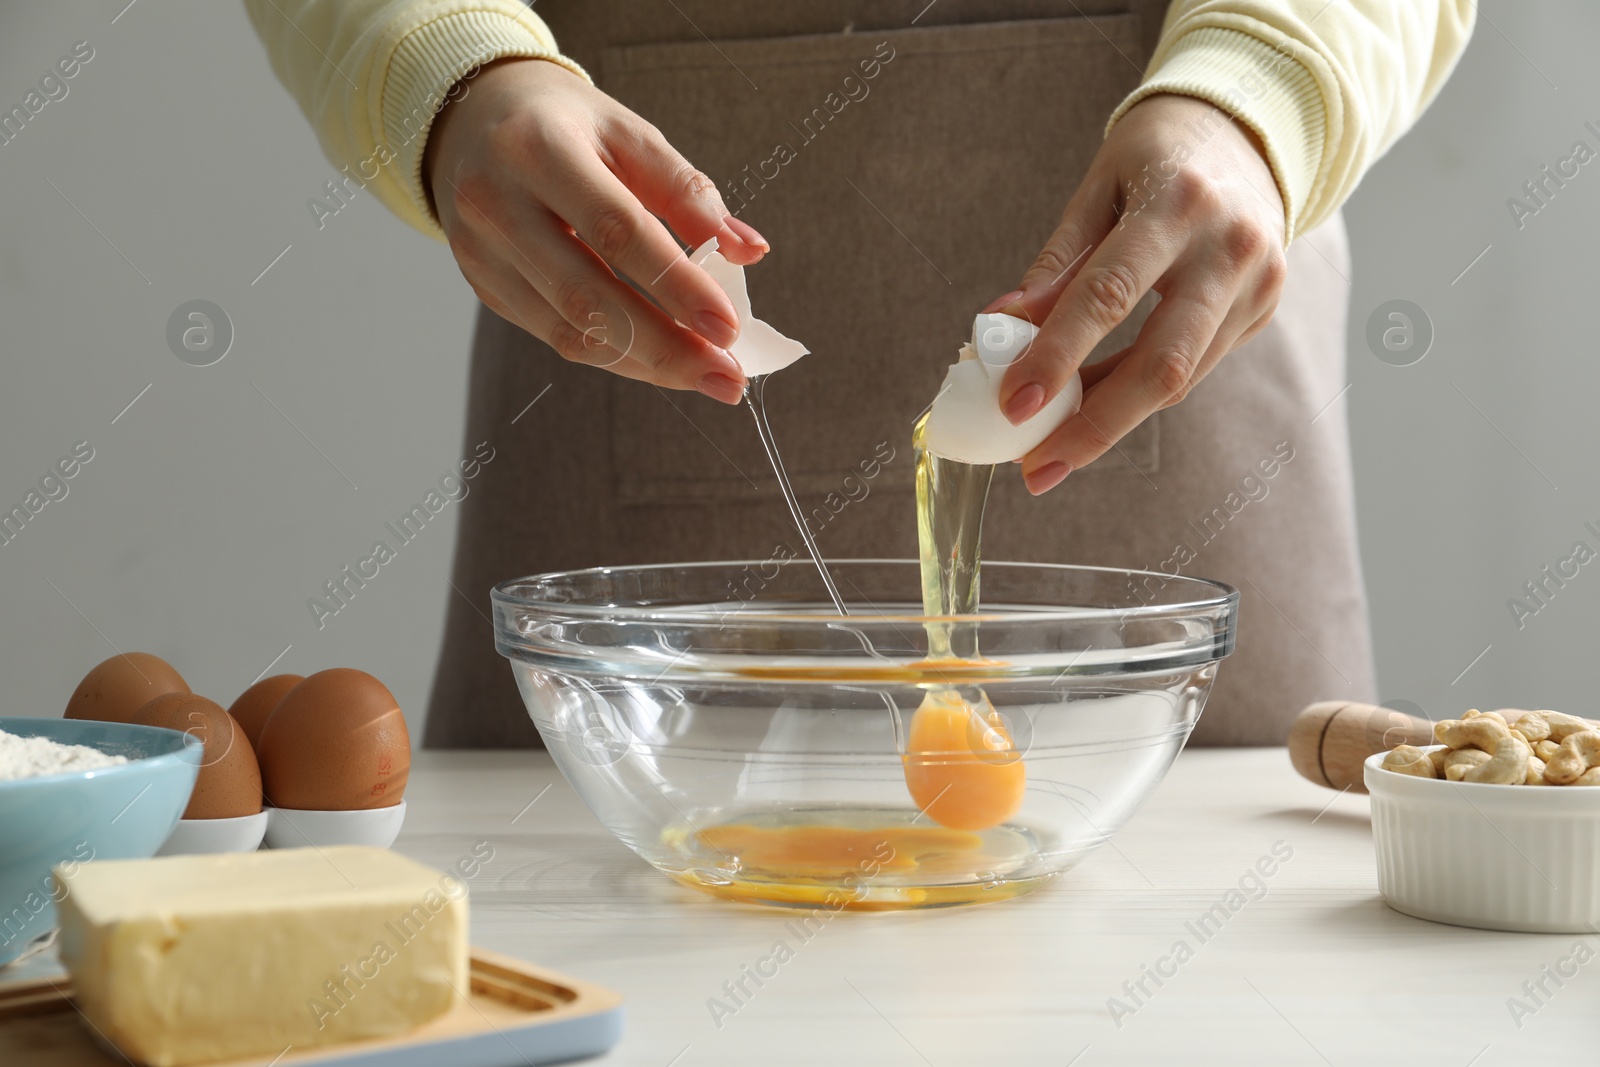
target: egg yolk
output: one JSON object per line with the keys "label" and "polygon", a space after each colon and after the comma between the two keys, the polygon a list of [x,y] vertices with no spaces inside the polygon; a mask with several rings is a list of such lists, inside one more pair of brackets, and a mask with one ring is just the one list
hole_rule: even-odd
{"label": "egg yolk", "polygon": [[903,762],[907,787],[921,810],[944,827],[969,831],[984,830],[1002,823],[1020,810],[1026,783],[1025,765],[999,713],[985,700],[980,708],[970,705],[953,689],[930,690],[913,716]]}

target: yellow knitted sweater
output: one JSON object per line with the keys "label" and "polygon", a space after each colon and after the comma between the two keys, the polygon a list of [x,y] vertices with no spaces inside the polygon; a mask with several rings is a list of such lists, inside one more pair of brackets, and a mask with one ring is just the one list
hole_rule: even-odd
{"label": "yellow knitted sweater", "polygon": [[[1168,10],[1160,42],[1141,86],[1113,112],[1107,130],[1130,106],[1154,92],[1178,93],[1206,99],[1234,115],[1261,136],[1285,202],[1289,238],[1325,220],[1349,197],[1365,170],[1404,133],[1433,99],[1464,48],[1476,15],[1473,0],[1175,0]],[[580,66],[563,56],[545,23],[518,0],[244,0],[275,71],[303,108],[330,159],[359,178],[405,221],[432,236],[443,237],[425,194],[420,165],[433,116],[462,75],[493,59],[522,55],[556,62],[587,78]]]}

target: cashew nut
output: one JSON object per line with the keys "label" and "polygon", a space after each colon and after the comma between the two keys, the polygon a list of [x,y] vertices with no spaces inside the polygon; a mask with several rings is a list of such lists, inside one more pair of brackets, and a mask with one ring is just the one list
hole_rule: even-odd
{"label": "cashew nut", "polygon": [[1499,716],[1478,714],[1461,720],[1443,720],[1435,724],[1434,732],[1436,739],[1451,749],[1461,749],[1469,746],[1494,754],[1500,739],[1509,736],[1509,728]]}
{"label": "cashew nut", "polygon": [[1471,748],[1446,753],[1443,776],[1452,781],[1462,781],[1467,771],[1489,761],[1492,757],[1489,753],[1479,749]]}
{"label": "cashew nut", "polygon": [[1459,781],[1467,770],[1486,762],[1492,758],[1490,753],[1476,748],[1467,748],[1459,750],[1446,752],[1443,764],[1443,776],[1451,780]]}
{"label": "cashew nut", "polygon": [[[1512,784],[1521,783],[1526,779],[1531,751],[1525,743],[1507,734],[1498,741],[1493,758],[1467,770],[1461,779],[1468,782],[1488,784]],[[1600,734],[1596,734],[1596,740],[1600,743]]]}
{"label": "cashew nut", "polygon": [[1550,725],[1550,738],[1560,743],[1572,734],[1600,729],[1600,725],[1579,717],[1553,711],[1545,710],[1538,713],[1546,718]]}
{"label": "cashew nut", "polygon": [[1525,712],[1513,725],[1527,738],[1530,743],[1536,743],[1544,741],[1550,737],[1550,723],[1545,713],[1536,711]]}
{"label": "cashew nut", "polygon": [[1434,736],[1444,747],[1427,752],[1410,745],[1398,746],[1385,757],[1384,768],[1414,776],[1475,783],[1559,786],[1575,784],[1600,786],[1600,722],[1549,710],[1506,709],[1487,712],[1471,709],[1458,720],[1444,720],[1434,724]]}
{"label": "cashew nut", "polygon": [[1438,776],[1433,763],[1428,754],[1411,745],[1402,744],[1390,751],[1385,758],[1382,765],[1384,769],[1403,774],[1426,778],[1433,778]]}
{"label": "cashew nut", "polygon": [[1575,782],[1588,770],[1600,764],[1600,731],[1588,730],[1569,734],[1562,742],[1559,751],[1548,761],[1545,773],[1546,779],[1555,784],[1567,784]]}
{"label": "cashew nut", "polygon": [[1545,762],[1536,756],[1530,756],[1527,762],[1527,772],[1523,784],[1530,785],[1542,785],[1546,784],[1544,777]]}

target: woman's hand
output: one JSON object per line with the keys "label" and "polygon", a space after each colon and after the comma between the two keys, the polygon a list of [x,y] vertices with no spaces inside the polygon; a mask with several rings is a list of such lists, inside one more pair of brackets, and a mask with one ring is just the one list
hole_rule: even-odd
{"label": "woman's hand", "polygon": [[1175,95],[1153,95],[1132,107],[1113,129],[1064,212],[1063,219],[1016,291],[998,299],[986,311],[1003,310],[1041,324],[1040,333],[1024,356],[1009,369],[1000,390],[1003,411],[1014,424],[1026,420],[1056,394],[1091,351],[1152,288],[1162,297],[1133,344],[1082,372],[1085,394],[1081,410],[1021,461],[1029,491],[1040,495],[1100,456],[1151,413],[1181,401],[1221,358],[1265,327],[1275,309],[1285,275],[1283,203],[1257,137],[1204,100]]}
{"label": "woman's hand", "polygon": [[[700,268],[690,263],[667,226],[692,248],[715,235],[725,258],[742,265],[757,261],[769,246],[755,230],[729,215],[712,181],[675,152],[656,128],[568,70],[539,59],[508,59],[486,66],[440,111],[429,136],[422,170],[461,272],[485,305],[552,346],[562,357],[669,388],[694,389],[727,403],[738,403],[746,380],[726,348],[737,336],[738,316],[723,290]],[[630,279],[661,305],[656,307],[621,279]]]}

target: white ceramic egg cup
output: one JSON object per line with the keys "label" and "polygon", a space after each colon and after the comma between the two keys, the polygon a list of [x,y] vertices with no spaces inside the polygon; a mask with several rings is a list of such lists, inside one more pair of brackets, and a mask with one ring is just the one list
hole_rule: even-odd
{"label": "white ceramic egg cup", "polygon": [[270,848],[324,847],[342,845],[364,845],[386,848],[393,844],[403,824],[407,803],[403,799],[397,804],[379,808],[352,810],[317,810],[268,807],[265,843]]}
{"label": "white ceramic egg cup", "polygon": [[231,818],[209,819],[181,819],[155,855],[162,856],[253,852],[259,847],[267,830],[269,818],[266,810],[256,814]]}

